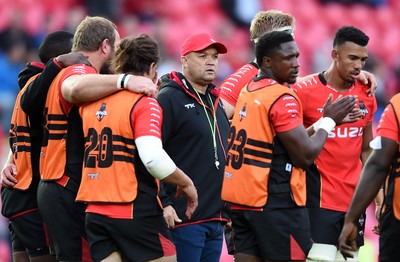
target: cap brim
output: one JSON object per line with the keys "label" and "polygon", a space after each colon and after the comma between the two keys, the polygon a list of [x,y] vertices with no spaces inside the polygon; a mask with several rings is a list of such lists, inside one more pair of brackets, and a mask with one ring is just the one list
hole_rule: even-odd
{"label": "cap brim", "polygon": [[216,49],[219,54],[223,54],[227,53],[227,49],[225,45],[219,42],[214,42],[212,43],[208,43],[197,48],[196,49],[196,50],[189,51],[181,55],[183,55],[184,56],[191,52],[198,52],[207,48],[211,46],[215,46]]}
{"label": "cap brim", "polygon": [[215,46],[218,52],[218,53],[223,54],[227,53],[227,49],[225,45],[221,43],[217,42],[213,44],[211,44]]}

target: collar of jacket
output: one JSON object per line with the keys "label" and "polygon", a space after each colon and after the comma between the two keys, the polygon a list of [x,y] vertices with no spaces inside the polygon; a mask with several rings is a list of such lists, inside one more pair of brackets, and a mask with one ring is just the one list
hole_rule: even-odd
{"label": "collar of jacket", "polygon": [[[169,76],[171,80],[175,82],[183,89],[186,94],[192,97],[200,104],[202,104],[200,100],[198,98],[194,91],[194,89],[189,82],[184,76],[184,75],[179,72],[175,71],[171,72]],[[220,88],[216,88],[214,84],[213,85],[212,83],[208,85],[206,92],[206,94],[209,93],[215,97],[216,97],[214,104],[214,109],[216,110],[218,106],[219,100]],[[206,106],[209,110],[208,106]]]}
{"label": "collar of jacket", "polygon": [[45,66],[44,64],[37,62],[31,62],[26,65],[26,68],[21,71],[18,76],[18,80],[19,88],[22,89],[26,84],[29,79],[35,75],[40,73],[44,70]]}

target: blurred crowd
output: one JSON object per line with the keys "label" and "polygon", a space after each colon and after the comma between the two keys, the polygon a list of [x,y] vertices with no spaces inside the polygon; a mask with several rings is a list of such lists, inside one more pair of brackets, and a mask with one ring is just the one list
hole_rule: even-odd
{"label": "blurred crowd", "polygon": [[[228,53],[222,57],[219,67],[217,84],[243,64],[253,59],[252,48],[248,31],[251,19],[259,10],[278,9],[291,14],[296,18],[295,38],[300,50],[301,75],[317,72],[328,67],[333,33],[342,25],[353,25],[361,29],[370,36],[369,51],[370,56],[365,69],[375,75],[378,81],[377,99],[381,109],[385,105],[389,98],[399,91],[400,77],[400,33],[398,29],[400,24],[400,2],[395,0],[304,0],[300,1],[290,0],[153,0],[65,0],[61,1],[45,0],[0,0],[0,141],[6,141],[12,111],[16,95],[19,91],[17,81],[18,74],[28,61],[38,61],[37,48],[44,36],[53,31],[63,29],[73,32],[81,20],[87,15],[99,15],[110,19],[118,25],[122,37],[129,35],[149,34],[159,41],[162,52],[162,59],[159,69],[159,75],[174,70],[180,70],[179,56],[181,44],[188,35],[197,32],[208,32],[216,37],[228,47]],[[0,225],[0,238],[7,239],[8,231],[1,228],[5,225]],[[0,156],[4,155],[6,148],[5,143],[0,148]],[[379,110],[375,115],[378,120],[380,116]],[[0,252],[0,261],[8,261],[1,258],[3,252]]]}

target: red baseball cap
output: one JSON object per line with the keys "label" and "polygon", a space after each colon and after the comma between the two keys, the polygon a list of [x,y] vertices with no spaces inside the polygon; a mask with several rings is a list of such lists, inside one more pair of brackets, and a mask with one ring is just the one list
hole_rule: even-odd
{"label": "red baseball cap", "polygon": [[214,40],[209,34],[205,33],[201,33],[199,34],[195,34],[188,37],[185,41],[182,47],[181,54],[183,56],[184,56],[191,52],[196,51],[200,51],[212,45],[213,45],[217,48],[218,53],[223,54],[227,53],[227,49],[225,45],[221,43]]}

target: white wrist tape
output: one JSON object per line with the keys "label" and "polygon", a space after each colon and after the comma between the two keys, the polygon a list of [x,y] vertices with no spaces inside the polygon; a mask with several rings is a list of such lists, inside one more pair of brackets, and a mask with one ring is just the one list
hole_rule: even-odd
{"label": "white wrist tape", "polygon": [[135,142],[140,158],[151,175],[161,180],[173,173],[177,168],[175,164],[162,147],[162,143],[160,139],[154,136],[143,136],[136,139]]}
{"label": "white wrist tape", "polygon": [[124,74],[120,74],[118,79],[117,82],[117,88],[120,89],[124,89],[124,87],[122,85],[122,79],[123,79],[125,75]]}
{"label": "white wrist tape", "polygon": [[126,89],[127,84],[129,80],[132,76],[133,75],[127,74],[125,75],[126,77],[122,79],[122,83],[121,84],[123,87],[123,89]]}
{"label": "white wrist tape", "polygon": [[127,83],[132,76],[133,75],[127,74],[120,74],[118,79],[117,82],[117,88],[120,89],[126,89],[126,87]]}
{"label": "white wrist tape", "polygon": [[332,118],[328,117],[323,117],[319,125],[315,131],[317,131],[319,129],[323,129],[329,134],[333,129],[336,125],[335,121]]}
{"label": "white wrist tape", "polygon": [[382,136],[377,136],[377,137],[370,141],[369,145],[371,149],[375,149],[378,150],[382,148],[381,137]]}
{"label": "white wrist tape", "polygon": [[313,243],[313,244],[308,254],[307,258],[308,260],[325,261],[335,261],[337,249],[335,245],[323,244],[317,243]]}
{"label": "white wrist tape", "polygon": [[314,130],[315,132],[318,128],[323,118],[322,116],[321,118],[316,121],[316,122],[312,124]]}

